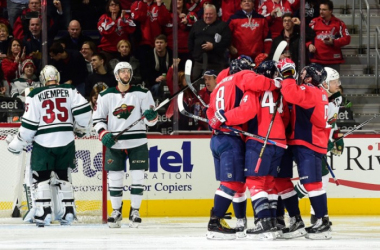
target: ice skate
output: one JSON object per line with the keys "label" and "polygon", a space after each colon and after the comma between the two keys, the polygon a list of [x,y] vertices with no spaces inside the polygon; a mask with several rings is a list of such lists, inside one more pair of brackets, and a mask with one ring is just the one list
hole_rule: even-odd
{"label": "ice skate", "polygon": [[138,209],[135,209],[131,207],[129,217],[129,222],[130,220],[129,227],[137,228],[140,224],[141,224],[142,220],[140,216],[139,211]]}
{"label": "ice skate", "polygon": [[305,236],[307,239],[322,240],[327,240],[332,238],[331,233],[331,227],[329,221],[329,217],[318,218],[315,224],[311,226],[306,228],[307,233],[309,233]]}
{"label": "ice skate", "polygon": [[247,235],[248,238],[253,239],[268,240],[272,240],[276,239],[275,232],[275,230],[272,226],[271,218],[262,218],[258,219],[255,219],[255,227],[246,231]]}
{"label": "ice skate", "polygon": [[289,239],[296,238],[304,236],[307,234],[304,223],[300,215],[296,215],[296,216],[290,218],[290,223],[289,227],[282,229],[282,237],[280,238]]}
{"label": "ice skate", "polygon": [[275,227],[275,232],[276,238],[282,238],[282,229],[286,228],[285,227],[285,221],[283,216],[279,216],[275,218],[271,218],[272,226],[274,229]]}
{"label": "ice skate", "polygon": [[71,225],[71,224],[74,220],[75,218],[76,220],[75,215],[74,208],[72,206],[68,206],[67,208],[66,206],[66,211],[64,216],[62,218],[60,222],[61,225]]}
{"label": "ice skate", "polygon": [[110,228],[119,228],[121,227],[122,215],[121,210],[122,212],[122,207],[119,208],[121,209],[114,209],[109,218],[108,216],[107,223]]}
{"label": "ice skate", "polygon": [[[317,221],[317,217],[313,214],[311,214],[310,221],[311,225],[314,225]],[[329,220],[329,225],[332,226],[332,222],[330,221]]]}
{"label": "ice skate", "polygon": [[236,230],[231,228],[230,227],[225,221],[223,218],[219,218],[215,216],[214,217],[213,208],[211,211],[211,215],[210,220],[208,224],[208,231],[206,235],[207,239],[224,239],[229,240],[236,239]]}
{"label": "ice skate", "polygon": [[[51,216],[52,212],[51,207],[39,207],[37,210],[34,218],[35,218],[36,225],[39,227],[43,227],[46,225],[50,225],[51,221]],[[41,214],[41,216],[38,216],[38,214]]]}
{"label": "ice skate", "polygon": [[238,219],[237,220],[235,229],[236,231],[236,237],[239,238],[245,238],[246,236],[247,222],[247,218],[245,217],[246,218]]}

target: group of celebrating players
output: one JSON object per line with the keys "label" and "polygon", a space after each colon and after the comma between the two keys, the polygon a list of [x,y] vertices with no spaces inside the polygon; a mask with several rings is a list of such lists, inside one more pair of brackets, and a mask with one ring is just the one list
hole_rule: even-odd
{"label": "group of celebrating players", "polygon": [[[331,239],[331,223],[328,216],[327,199],[325,188],[328,179],[324,157],[330,150],[336,154],[341,154],[343,150],[342,139],[339,143],[333,143],[338,134],[335,123],[342,97],[338,91],[340,85],[339,74],[336,70],[313,63],[302,68],[298,85],[295,63],[286,57],[278,62],[270,60],[264,61],[255,70],[253,60],[246,56],[241,56],[231,62],[230,67],[221,72],[216,79],[218,84],[211,95],[207,115],[213,134],[210,145],[215,164],[216,178],[221,183],[214,196],[214,206],[211,211],[211,216],[208,226],[207,239],[233,239],[241,237],[247,237],[255,239],[268,239],[305,237],[311,239]],[[299,197],[291,180],[293,176],[293,162],[296,162],[300,183],[295,186],[309,196],[313,213],[311,226],[306,227],[301,217],[298,203]],[[245,188],[248,188],[254,212],[254,228],[247,229]],[[226,213],[232,202],[237,222],[236,228],[230,228],[223,218],[229,217]],[[226,126],[249,132],[255,136],[245,136],[227,129]],[[290,218],[289,226],[285,228],[284,215],[284,206]]]}
{"label": "group of celebrating players", "polygon": [[[215,165],[216,179],[221,183],[215,194],[208,228],[207,239],[232,239],[245,236],[256,239],[267,239],[304,237],[312,239],[331,239],[331,224],[329,220],[325,187],[328,181],[325,158],[328,151],[341,155],[343,149],[342,140],[334,142],[338,132],[335,122],[342,99],[339,90],[339,73],[333,69],[312,63],[301,70],[298,85],[295,63],[286,58],[279,61],[267,60],[256,67],[249,56],[241,56],[231,61],[230,67],[222,71],[217,78],[217,85],[211,95],[207,116],[213,132],[210,145]],[[68,172],[68,168],[75,168],[75,156],[74,135],[83,136],[94,126],[103,144],[107,147],[105,168],[108,172],[109,189],[113,211],[108,220],[109,227],[120,227],[122,219],[123,174],[125,162],[128,156],[132,180],[131,190],[130,227],[141,223],[139,211],[143,195],[144,173],[148,168],[148,151],[145,125],[152,126],[157,122],[157,113],[154,109],[154,101],[149,90],[129,85],[133,75],[132,66],[124,61],[115,66],[114,74],[119,86],[100,92],[96,107],[92,113],[89,103],[69,84],[59,84],[59,72],[52,66],[47,66],[41,71],[40,80],[45,86],[31,91],[26,100],[26,108],[18,135],[9,142],[8,150],[13,153],[19,153],[28,145],[32,143],[30,182],[33,204],[26,217],[40,226],[49,225],[52,220],[58,220],[63,225],[70,225],[76,217],[73,189]],[[308,194],[313,213],[311,226],[306,227],[301,217],[298,202],[299,194]],[[247,229],[245,192],[248,187],[255,216],[253,228]],[[224,219],[231,202],[237,219],[236,228],[230,228]],[[291,179],[293,175],[293,162],[296,163],[300,182],[295,189]],[[285,228],[284,215],[284,206],[290,217],[289,225]],[[244,136],[230,130],[226,126],[248,132]]]}

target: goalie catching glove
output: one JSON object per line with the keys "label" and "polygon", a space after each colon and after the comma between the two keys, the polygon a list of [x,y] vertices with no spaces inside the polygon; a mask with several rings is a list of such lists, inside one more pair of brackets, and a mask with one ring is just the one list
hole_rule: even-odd
{"label": "goalie catching glove", "polygon": [[215,112],[213,117],[209,120],[209,125],[214,129],[219,129],[220,126],[227,121],[227,120],[224,114],[225,113],[224,110],[219,110]]}
{"label": "goalie catching glove", "polygon": [[106,130],[101,130],[103,131],[100,131],[99,135],[99,139],[102,143],[104,145],[109,148],[111,148],[116,143],[113,137],[112,133],[110,133],[110,132]]}
{"label": "goalie catching glove", "polygon": [[8,147],[8,151],[14,154],[18,154],[29,144],[21,138],[19,133],[18,133],[9,144]]}
{"label": "goalie catching glove", "polygon": [[90,127],[83,127],[81,126],[75,122],[74,125],[74,134],[78,137],[80,138],[84,136],[90,132]]}

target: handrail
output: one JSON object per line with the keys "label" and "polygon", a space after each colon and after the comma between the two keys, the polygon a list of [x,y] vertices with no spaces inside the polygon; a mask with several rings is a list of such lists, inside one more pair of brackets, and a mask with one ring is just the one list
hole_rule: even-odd
{"label": "handrail", "polygon": [[[367,72],[365,73],[369,74],[370,72],[370,8],[367,0],[361,0],[360,1],[359,9],[360,11],[360,23],[359,42],[359,53],[363,54],[362,42],[363,36],[363,21],[364,21],[366,25],[367,39]],[[367,14],[366,19],[364,14],[364,12],[363,14],[362,3],[363,1],[365,2],[367,11],[366,10]]]}
{"label": "handrail", "polygon": [[376,51],[375,60],[375,75],[376,89],[376,93],[380,93],[379,85],[379,81],[378,76],[379,76],[378,67],[378,61],[380,57],[379,44],[380,28],[378,25],[375,30],[376,31],[375,44],[375,53]]}
{"label": "handrail", "polygon": [[351,1],[353,2],[352,5],[352,13],[351,11],[352,17],[352,22],[351,31],[349,32],[354,33],[355,29],[354,26],[355,28],[355,0]]}

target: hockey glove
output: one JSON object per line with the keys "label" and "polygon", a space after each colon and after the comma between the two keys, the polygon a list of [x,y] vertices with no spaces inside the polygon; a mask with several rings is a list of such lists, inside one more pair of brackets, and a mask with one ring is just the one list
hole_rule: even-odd
{"label": "hockey glove", "polygon": [[343,153],[344,149],[344,142],[342,138],[341,140],[340,140],[336,142],[335,141],[335,146],[331,151],[331,153],[337,156],[339,156]]}
{"label": "hockey glove", "polygon": [[20,136],[20,134],[17,134],[9,144],[8,147],[8,151],[14,154],[20,154],[20,153],[28,144],[27,142],[23,140]]}
{"label": "hockey glove", "polygon": [[101,131],[99,135],[99,139],[102,143],[104,145],[109,148],[111,148],[116,143],[114,139],[113,138],[113,134],[106,130],[102,130],[104,131]]}
{"label": "hockey glove", "polygon": [[214,129],[219,129],[220,126],[227,121],[227,120],[224,114],[224,110],[219,110],[215,112],[213,117],[209,120],[209,125]]}
{"label": "hockey glove", "polygon": [[152,109],[149,109],[145,110],[143,114],[146,119],[150,122],[154,121],[154,120],[158,119],[158,114],[156,110],[155,112],[155,110],[151,108]]}
{"label": "hockey glove", "polygon": [[329,140],[328,143],[327,151],[329,152],[330,151],[334,148],[334,143],[333,142]]}
{"label": "hockey glove", "polygon": [[277,66],[284,80],[285,79],[291,78],[295,79],[297,75],[296,72],[296,68],[295,64],[292,60],[288,58],[284,58],[278,62]]}

